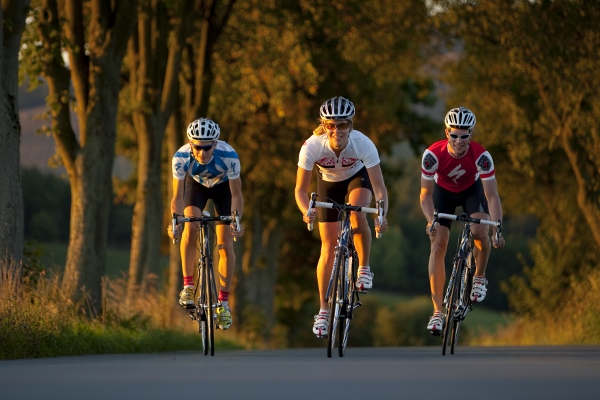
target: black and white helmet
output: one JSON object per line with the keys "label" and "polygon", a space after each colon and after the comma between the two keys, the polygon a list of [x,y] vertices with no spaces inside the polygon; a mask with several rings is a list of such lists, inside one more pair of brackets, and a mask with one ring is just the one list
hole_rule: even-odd
{"label": "black and white helmet", "polygon": [[459,129],[467,129],[471,132],[476,123],[476,118],[472,111],[464,107],[457,107],[459,108],[454,108],[449,111],[448,112],[445,117],[445,125],[448,129],[452,128]]}
{"label": "black and white helmet", "polygon": [[200,118],[189,124],[187,131],[187,135],[190,140],[217,140],[220,135],[220,129],[218,124],[211,120],[206,118]]}
{"label": "black and white helmet", "polygon": [[339,96],[330,99],[323,103],[320,109],[320,115],[321,119],[352,119],[355,114],[355,108],[353,103],[349,100],[343,97]]}

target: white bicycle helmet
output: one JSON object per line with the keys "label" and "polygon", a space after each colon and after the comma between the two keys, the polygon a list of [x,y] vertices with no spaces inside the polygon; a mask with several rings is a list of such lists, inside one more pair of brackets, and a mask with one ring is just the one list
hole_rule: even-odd
{"label": "white bicycle helmet", "polygon": [[187,135],[190,140],[217,140],[220,135],[220,129],[218,124],[209,119],[205,118],[200,118],[189,124],[187,131]]}
{"label": "white bicycle helmet", "polygon": [[323,103],[320,109],[320,115],[321,119],[352,119],[355,114],[355,108],[353,103],[349,100],[343,97],[339,96],[330,99]]}
{"label": "white bicycle helmet", "polygon": [[472,111],[464,107],[457,107],[459,108],[454,108],[449,111],[448,112],[445,117],[445,124],[447,128],[463,129],[467,129],[471,132],[476,123],[476,118]]}

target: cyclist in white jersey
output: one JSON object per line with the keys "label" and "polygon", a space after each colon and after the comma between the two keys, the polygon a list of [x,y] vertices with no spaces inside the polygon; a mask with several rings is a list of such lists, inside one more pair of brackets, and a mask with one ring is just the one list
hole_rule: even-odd
{"label": "cyclist in white jersey", "polygon": [[[173,197],[171,203],[171,212],[187,216],[200,216],[209,199],[213,199],[216,215],[231,215],[232,210],[237,210],[241,218],[243,211],[243,202],[239,158],[233,147],[223,141],[218,140],[220,133],[219,125],[209,119],[201,118],[188,125],[187,134],[189,141],[176,152],[172,160],[173,186]],[[233,238],[243,236],[243,225],[238,231],[232,223],[230,226],[217,222],[215,227],[219,257],[220,290],[218,294],[219,304],[217,311],[217,325],[222,329],[229,329],[232,321],[228,300],[235,264],[235,256],[233,248]],[[182,233],[180,228],[174,233],[168,227],[168,233],[172,238],[181,234],[180,252],[181,252],[184,287],[180,294],[179,304],[187,308],[194,307],[194,283],[193,279],[196,250],[196,239],[199,227],[199,222],[187,222]]]}
{"label": "cyclist in white jersey", "polygon": [[[317,193],[322,202],[332,200],[338,203],[349,203],[355,205],[367,205],[371,203],[374,194],[376,200],[384,200],[385,209],[383,214],[387,215],[388,197],[380,165],[380,161],[376,147],[368,137],[353,128],[354,105],[351,101],[342,97],[335,97],[326,101],[320,108],[320,117],[321,123],[312,136],[305,141],[300,151],[295,192],[295,199],[306,223],[312,223],[317,216],[322,245],[317,271],[320,305],[319,314],[315,316],[313,332],[317,337],[326,337],[328,333],[328,305],[326,297],[327,286],[333,265],[335,248],[338,231],[338,215],[336,210],[319,208],[316,215],[315,210],[308,210],[310,200],[308,193],[313,167],[317,165]],[[364,213],[352,213],[351,220],[355,244],[359,258],[359,267],[356,285],[359,291],[365,292],[372,288],[373,274],[370,270],[369,263],[371,240],[371,232]],[[375,232],[383,232],[388,228],[385,215],[381,225],[375,219]]]}

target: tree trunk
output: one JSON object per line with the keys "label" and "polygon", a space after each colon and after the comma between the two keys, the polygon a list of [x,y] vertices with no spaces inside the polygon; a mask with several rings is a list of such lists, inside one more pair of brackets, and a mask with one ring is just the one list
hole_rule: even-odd
{"label": "tree trunk", "polygon": [[577,203],[592,235],[600,249],[600,210],[598,202],[598,190],[596,182],[590,174],[600,174],[600,170],[587,160],[586,152],[598,152],[600,149],[582,149],[576,143],[572,143],[573,132],[567,128],[563,128],[561,134],[562,147],[566,154],[578,186]]}
{"label": "tree trunk", "polygon": [[242,239],[244,246],[241,268],[236,268],[232,300],[232,307],[235,317],[236,330],[250,342],[259,345],[264,345],[269,343],[271,333],[276,321],[274,304],[275,296],[275,287],[277,279],[278,259],[282,236],[282,229],[276,220],[263,221],[258,210],[252,209],[252,232],[247,231]]}
{"label": "tree trunk", "polygon": [[[87,300],[87,310],[96,313],[101,313],[101,281],[105,265],[109,205],[112,200],[112,172],[116,134],[116,118],[121,67],[128,40],[135,22],[136,0],[123,0],[114,5],[100,0],[92,0],[85,5],[77,1],[67,1],[59,14],[56,0],[43,0],[39,32],[44,44],[44,74],[49,84],[49,103],[52,113],[53,134],[63,163],[68,173],[71,187],[70,237],[62,289],[73,302]],[[79,129],[79,139],[75,135],[69,120],[68,95],[69,77],[72,81],[76,98]],[[66,37],[74,46],[67,47],[69,54],[69,70],[63,66],[60,53],[61,41]],[[84,17],[88,10],[92,14]],[[85,35],[86,27],[90,31]]]}
{"label": "tree trunk", "polygon": [[[178,301],[179,292],[182,287],[182,264],[179,248],[179,244],[173,244],[169,238],[169,261],[168,276],[167,295],[169,307],[169,321],[172,321],[176,314],[174,311],[180,308]],[[173,113],[169,121],[167,129],[167,158],[166,167],[168,172],[166,175],[167,189],[166,202],[168,213],[167,224],[171,222],[170,213],[170,204],[173,194],[171,163],[172,157],[178,149],[182,146],[183,142],[182,138],[183,126],[179,113]],[[176,104],[175,109],[179,109],[178,97],[175,101]]]}
{"label": "tree trunk", "polygon": [[192,7],[192,0],[177,2],[178,7],[171,21],[162,1],[140,7],[137,35],[130,43],[130,64],[132,97],[136,105],[133,112],[133,124],[138,136],[138,177],[132,229],[132,243],[129,273],[129,301],[137,292],[136,288],[145,289],[145,278],[149,271],[157,271],[160,252],[160,240],[163,233],[163,216],[161,172],[163,168],[162,149],[164,134],[173,106],[178,87],[177,83],[181,60],[182,48],[188,36],[191,25],[191,15],[188,10]]}
{"label": "tree trunk", "polygon": [[0,25],[2,29],[0,33],[0,153],[0,209],[0,261],[5,261],[7,266],[19,268],[23,250],[23,205],[20,170],[20,145],[21,129],[19,117],[18,98],[18,59],[21,37],[30,0],[4,0],[0,8]]}

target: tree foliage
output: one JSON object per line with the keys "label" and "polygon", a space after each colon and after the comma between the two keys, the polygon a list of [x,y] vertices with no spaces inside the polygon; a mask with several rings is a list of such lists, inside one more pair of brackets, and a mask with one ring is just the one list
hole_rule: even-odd
{"label": "tree foliage", "polygon": [[[299,216],[293,195],[298,153],[303,142],[317,126],[318,108],[325,99],[338,95],[347,96],[358,106],[355,127],[371,137],[384,154],[399,140],[414,137],[408,122],[417,115],[412,106],[417,103],[432,103],[431,86],[419,68],[428,52],[427,13],[423,2],[413,1],[402,4],[386,0],[348,1],[301,1],[297,3],[278,1],[249,1],[237,3],[213,55],[215,78],[211,99],[211,112],[222,127],[222,136],[236,148],[240,154],[246,202],[245,220],[249,227],[244,238],[243,261],[236,273],[237,283],[234,310],[241,312],[236,318],[244,328],[245,321],[256,325],[264,335],[275,323],[275,316],[289,313],[310,316],[317,306],[314,273],[319,247],[316,237],[307,232]],[[295,324],[305,323],[303,318],[285,319],[279,331],[293,335]]]}
{"label": "tree foliage", "polygon": [[516,277],[507,289],[516,291],[515,304],[520,311],[552,309],[559,293],[588,268],[599,264],[598,251],[600,244],[600,138],[595,122],[600,116],[600,104],[597,100],[600,82],[597,72],[600,58],[600,34],[596,26],[600,15],[600,3],[593,1],[572,1],[483,0],[479,1],[439,1],[445,11],[438,14],[437,25],[459,52],[458,57],[447,65],[446,82],[452,87],[451,102],[473,108],[478,118],[475,138],[490,149],[494,157],[503,204],[506,210],[513,213],[527,212],[537,216],[540,222],[537,241],[531,246],[535,264],[528,272],[529,282]]}

